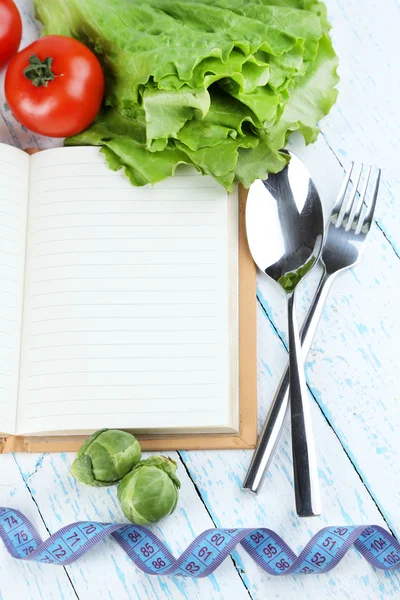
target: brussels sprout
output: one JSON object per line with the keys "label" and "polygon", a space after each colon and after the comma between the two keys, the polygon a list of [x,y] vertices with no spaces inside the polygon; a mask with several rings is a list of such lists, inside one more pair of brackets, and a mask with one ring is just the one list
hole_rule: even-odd
{"label": "brussels sprout", "polygon": [[72,475],[79,481],[86,484],[94,486],[107,486],[115,484],[123,478],[141,458],[141,448],[139,443],[133,435],[124,431],[103,429],[98,431],[89,437],[77,453],[76,458],[72,465],[71,470]]}
{"label": "brussels sprout", "polygon": [[176,475],[176,462],[164,456],[152,456],[146,460],[139,462],[129,474],[125,476],[118,486],[118,496],[123,512],[131,522],[142,525],[154,523],[173,512],[177,504],[180,482]]}

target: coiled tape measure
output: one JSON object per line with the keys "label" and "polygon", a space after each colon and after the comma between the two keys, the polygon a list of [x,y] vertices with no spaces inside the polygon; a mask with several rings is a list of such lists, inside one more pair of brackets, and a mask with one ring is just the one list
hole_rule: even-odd
{"label": "coiled tape measure", "polygon": [[0,508],[0,535],[8,551],[14,558],[48,564],[65,565],[73,563],[105,537],[111,535],[138,567],[147,574],[202,578],[210,575],[224,560],[237,545],[241,544],[256,563],[270,575],[307,574],[325,573],[335,567],[353,544],[369,563],[375,567],[386,570],[399,568],[400,562],[400,544],[388,531],[377,525],[365,526],[327,527],[320,530],[310,541],[298,557],[275,532],[267,528],[247,529],[212,529],[205,531],[195,539],[179,558],[175,558],[164,544],[149,530],[141,526],[87,521],[73,523],[64,527],[43,542],[31,523],[22,513],[14,509]]}

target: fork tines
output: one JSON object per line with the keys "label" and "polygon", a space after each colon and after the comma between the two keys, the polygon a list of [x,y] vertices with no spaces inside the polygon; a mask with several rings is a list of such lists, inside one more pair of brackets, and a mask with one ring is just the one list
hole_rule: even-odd
{"label": "fork tines", "polygon": [[348,231],[352,229],[356,234],[361,233],[367,234],[371,226],[375,209],[380,181],[381,169],[362,164],[357,166],[352,162],[347,172],[336,202],[332,212],[331,221],[337,228],[341,227]]}

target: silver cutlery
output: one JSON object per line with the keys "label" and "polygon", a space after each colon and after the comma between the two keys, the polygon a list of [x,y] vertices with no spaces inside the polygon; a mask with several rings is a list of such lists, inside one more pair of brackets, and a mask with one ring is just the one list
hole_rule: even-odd
{"label": "silver cutlery", "polygon": [[[335,277],[341,272],[355,265],[360,259],[373,219],[379,188],[381,171],[362,166],[355,169],[353,163],[346,175],[327,226],[326,239],[320,261],[323,268],[323,274],[301,331],[302,351],[305,359],[310,349],[324,305]],[[243,484],[243,489],[257,494],[261,488],[283,426],[289,403],[289,371],[287,367],[283,375],[265,422]],[[364,208],[364,203],[369,200],[367,208]],[[352,174],[355,178],[352,185]]]}
{"label": "silver cutlery", "polygon": [[323,245],[324,227],[322,205],[316,188],[306,168],[296,156],[290,153],[291,158],[284,170],[277,174],[271,174],[267,180],[257,180],[250,186],[246,207],[246,229],[250,250],[254,260],[260,269],[280,285],[286,293],[288,313],[289,361],[290,399],[292,434],[292,445],[296,509],[299,516],[315,516],[321,513],[318,476],[308,392],[306,386],[303,357],[295,311],[295,293],[297,286],[317,262]]}

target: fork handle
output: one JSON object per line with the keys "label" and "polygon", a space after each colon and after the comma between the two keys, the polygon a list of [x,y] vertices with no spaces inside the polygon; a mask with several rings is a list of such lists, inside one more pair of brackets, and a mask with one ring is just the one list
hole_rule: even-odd
{"label": "fork handle", "polygon": [[[284,372],[261,432],[249,467],[242,485],[244,490],[257,494],[261,489],[284,424],[285,418],[289,404],[289,365]],[[302,353],[304,361],[308,354],[333,280],[336,274],[327,274],[325,269],[301,330]]]}

